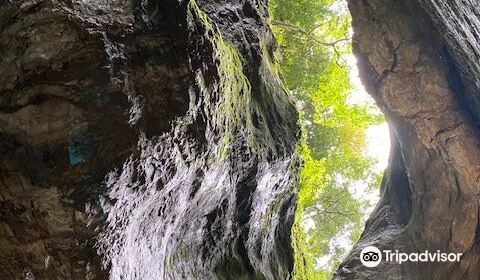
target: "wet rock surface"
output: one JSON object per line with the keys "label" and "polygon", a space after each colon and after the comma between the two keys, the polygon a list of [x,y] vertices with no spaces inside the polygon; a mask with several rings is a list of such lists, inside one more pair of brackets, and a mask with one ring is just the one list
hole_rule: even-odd
{"label": "wet rock surface", "polygon": [[293,266],[290,242],[290,232],[295,204],[294,186],[297,163],[293,155],[298,136],[297,117],[293,104],[276,73],[272,54],[274,41],[266,22],[266,3],[262,1],[236,1],[222,2],[200,1],[51,1],[0,1],[0,279],[287,279]]}
{"label": "wet rock surface", "polygon": [[[353,17],[354,39],[354,50],[359,62],[361,77],[368,90],[384,112],[392,130],[392,149],[389,166],[382,184],[382,198],[367,223],[363,235],[348,257],[340,266],[334,278],[339,279],[477,279],[480,274],[478,241],[480,172],[479,99],[480,62],[478,49],[480,33],[479,5],[475,1],[390,1],[366,0],[348,2]],[[359,256],[361,250],[368,245],[407,253],[429,251],[464,253],[460,262],[396,263],[383,262],[375,268],[366,268],[360,263]]]}

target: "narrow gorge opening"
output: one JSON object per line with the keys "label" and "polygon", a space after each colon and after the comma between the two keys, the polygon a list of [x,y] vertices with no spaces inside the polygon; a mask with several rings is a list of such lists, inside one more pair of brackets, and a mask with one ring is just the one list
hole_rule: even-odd
{"label": "narrow gorge opening", "polygon": [[[106,0],[21,0],[0,2],[0,279],[51,280],[289,280],[478,279],[480,272],[479,188],[480,184],[480,7],[475,0],[346,0],[316,0]],[[414,260],[415,255],[430,253],[459,256],[454,259]],[[407,261],[389,260],[386,251],[408,254]],[[358,82],[359,74],[369,94],[381,108],[380,112]],[[381,177],[389,153],[388,167]]]}
{"label": "narrow gorge opening", "polygon": [[352,52],[351,42],[353,33],[347,1],[316,0],[312,1],[270,0],[271,24],[278,43],[278,59],[287,87],[296,99],[304,135],[299,150],[304,162],[300,172],[299,200],[293,232],[295,256],[295,279],[329,279],[360,236],[366,220],[378,201],[380,184],[387,165],[390,152],[390,138],[388,126],[375,102],[365,90],[359,76],[356,59]]}

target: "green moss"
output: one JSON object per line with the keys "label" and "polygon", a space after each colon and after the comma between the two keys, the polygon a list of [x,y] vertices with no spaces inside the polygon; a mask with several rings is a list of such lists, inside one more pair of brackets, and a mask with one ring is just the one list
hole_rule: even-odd
{"label": "green moss", "polygon": [[188,5],[189,17],[202,23],[205,30],[204,38],[213,46],[213,58],[216,64],[218,79],[206,86],[201,73],[197,73],[197,81],[199,85],[204,85],[202,89],[203,99],[211,117],[211,125],[214,132],[222,137],[217,150],[216,157],[217,160],[225,157],[235,132],[243,128],[247,129],[249,147],[253,147],[252,134],[248,132],[253,127],[250,108],[251,87],[243,72],[243,66],[241,57],[236,48],[230,43],[223,39],[219,30],[215,24],[200,8],[194,0],[190,0]]}
{"label": "green moss", "polygon": [[305,233],[302,228],[301,224],[301,217],[298,215],[296,215],[295,221],[292,227],[292,245],[294,252],[294,259],[293,280],[319,280],[322,278],[318,278],[318,274],[314,269],[314,257],[309,253],[309,249],[306,243],[307,238]]}
{"label": "green moss", "polygon": [[[326,279],[319,272],[315,270],[314,265],[315,257],[311,252],[310,247],[307,243],[308,237],[302,226],[302,222],[304,219],[305,206],[309,203],[305,200],[306,198],[315,199],[315,195],[313,193],[309,193],[310,188],[309,188],[301,174],[305,171],[305,166],[300,169],[300,177],[297,183],[298,191],[298,198],[297,207],[295,214],[294,222],[291,231],[292,241],[292,245],[294,256],[294,267],[292,280],[322,280]],[[299,144],[297,144],[295,153],[299,161],[303,161],[303,165],[305,165],[305,161],[308,161],[309,155],[309,148],[306,142],[305,133],[302,133],[302,138]],[[300,123],[301,130],[304,131],[305,127]]]}

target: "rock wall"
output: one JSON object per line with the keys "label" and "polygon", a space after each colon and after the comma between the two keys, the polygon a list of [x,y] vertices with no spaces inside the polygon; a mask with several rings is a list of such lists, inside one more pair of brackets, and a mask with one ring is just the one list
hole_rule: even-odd
{"label": "rock wall", "polygon": [[293,266],[290,242],[290,230],[296,198],[294,191],[297,163],[294,153],[298,132],[296,111],[279,78],[273,58],[274,41],[267,23],[266,2],[257,0],[213,1],[136,0],[90,1],[23,0],[0,2],[0,279],[288,279]]}
{"label": "rock wall", "polygon": [[[480,276],[479,241],[480,139],[479,131],[480,61],[480,7],[476,1],[382,0],[350,0],[349,6],[353,19],[354,38],[353,43],[354,52],[358,59],[362,81],[387,117],[392,133],[392,149],[389,165],[382,183],[381,200],[367,222],[363,235],[348,257],[340,266],[334,278],[339,279],[476,279]],[[464,253],[460,262],[405,263],[401,265],[394,263],[383,262],[375,268],[366,268],[359,261],[359,252],[367,245],[373,245],[381,249],[399,250],[404,253],[430,251]]]}

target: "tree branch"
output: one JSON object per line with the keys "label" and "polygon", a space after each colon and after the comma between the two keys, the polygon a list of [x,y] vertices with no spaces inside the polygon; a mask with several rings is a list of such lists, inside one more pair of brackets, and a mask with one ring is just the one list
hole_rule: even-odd
{"label": "tree branch", "polygon": [[[341,38],[335,41],[331,42],[323,42],[319,40],[309,32],[302,28],[296,25],[276,20],[272,20],[271,23],[282,28],[297,31],[302,34],[306,36],[309,39],[316,42],[317,43],[322,45],[334,47],[335,49],[335,45],[341,42],[347,41],[351,41],[351,37]],[[338,50],[334,49],[337,53],[338,55]]]}

